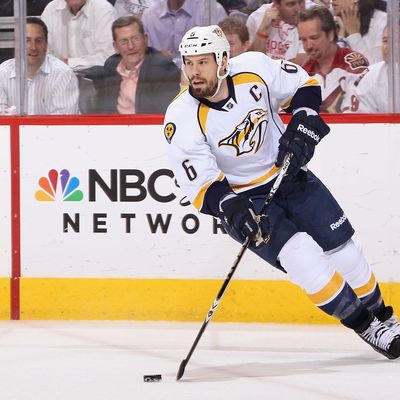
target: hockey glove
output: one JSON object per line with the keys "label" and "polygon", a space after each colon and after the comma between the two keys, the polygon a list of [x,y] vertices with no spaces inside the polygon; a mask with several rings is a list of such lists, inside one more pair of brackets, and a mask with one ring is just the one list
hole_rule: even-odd
{"label": "hockey glove", "polygon": [[252,240],[256,241],[257,245],[261,242],[263,242],[265,237],[269,237],[269,231],[270,227],[268,219],[265,217],[261,218],[255,214],[252,201],[248,198],[244,196],[239,196],[233,193],[230,193],[221,200],[220,205],[224,220],[232,230],[234,234],[240,238],[242,242],[248,237]]}
{"label": "hockey glove", "polygon": [[307,111],[298,111],[292,118],[288,125],[286,130],[281,137],[279,141],[279,150],[276,165],[278,167],[282,166],[284,158],[287,153],[292,153],[288,174],[295,175],[299,172],[300,168],[309,162],[313,156],[315,147],[320,141],[325,136],[329,133],[330,129],[326,123],[322,119],[319,115],[307,115]]}

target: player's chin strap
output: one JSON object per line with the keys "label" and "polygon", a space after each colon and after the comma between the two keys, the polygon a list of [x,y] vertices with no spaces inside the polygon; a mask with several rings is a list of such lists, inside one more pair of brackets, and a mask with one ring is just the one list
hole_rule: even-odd
{"label": "player's chin strap", "polygon": [[225,69],[225,73],[222,75],[220,75],[221,66],[222,60],[218,65],[217,74],[217,78],[218,82],[217,83],[217,87],[215,93],[211,96],[208,98],[211,99],[217,95],[220,89],[223,79],[225,79],[228,75],[230,71],[229,64]]}
{"label": "player's chin strap", "polygon": [[[217,75],[217,87],[215,93],[211,96],[208,98],[211,99],[217,95],[221,87],[222,82],[228,75],[230,71],[230,68],[228,64],[226,68],[225,69],[225,73],[222,75],[220,75],[221,66],[222,60],[221,63],[218,64]],[[182,71],[184,76],[186,80],[190,82],[190,80],[186,72],[184,67],[182,67]]]}

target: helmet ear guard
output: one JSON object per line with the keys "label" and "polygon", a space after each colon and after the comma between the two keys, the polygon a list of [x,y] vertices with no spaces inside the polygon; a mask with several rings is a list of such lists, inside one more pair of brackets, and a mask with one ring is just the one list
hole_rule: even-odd
{"label": "helmet ear guard", "polygon": [[[227,76],[229,72],[229,67],[230,45],[224,33],[218,25],[209,25],[211,26],[195,27],[189,30],[183,37],[179,46],[179,50],[181,54],[182,66],[182,70],[186,78],[188,78],[185,71],[184,57],[211,53],[215,55],[216,62],[218,66],[217,77],[219,81]],[[227,57],[227,66],[224,74],[220,75],[221,66],[224,55]]]}

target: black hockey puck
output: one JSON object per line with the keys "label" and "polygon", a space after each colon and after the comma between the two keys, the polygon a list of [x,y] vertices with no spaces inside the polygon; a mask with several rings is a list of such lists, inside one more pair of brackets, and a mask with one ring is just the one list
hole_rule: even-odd
{"label": "black hockey puck", "polygon": [[145,375],[143,376],[144,382],[158,382],[162,380],[162,376],[161,374],[158,374],[154,375]]}

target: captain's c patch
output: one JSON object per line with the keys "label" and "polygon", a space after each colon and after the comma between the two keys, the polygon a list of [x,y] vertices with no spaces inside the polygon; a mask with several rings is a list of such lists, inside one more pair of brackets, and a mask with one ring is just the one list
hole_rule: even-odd
{"label": "captain's c patch", "polygon": [[165,125],[164,132],[165,137],[169,144],[170,143],[171,143],[172,138],[176,131],[176,125],[173,123],[170,122]]}

